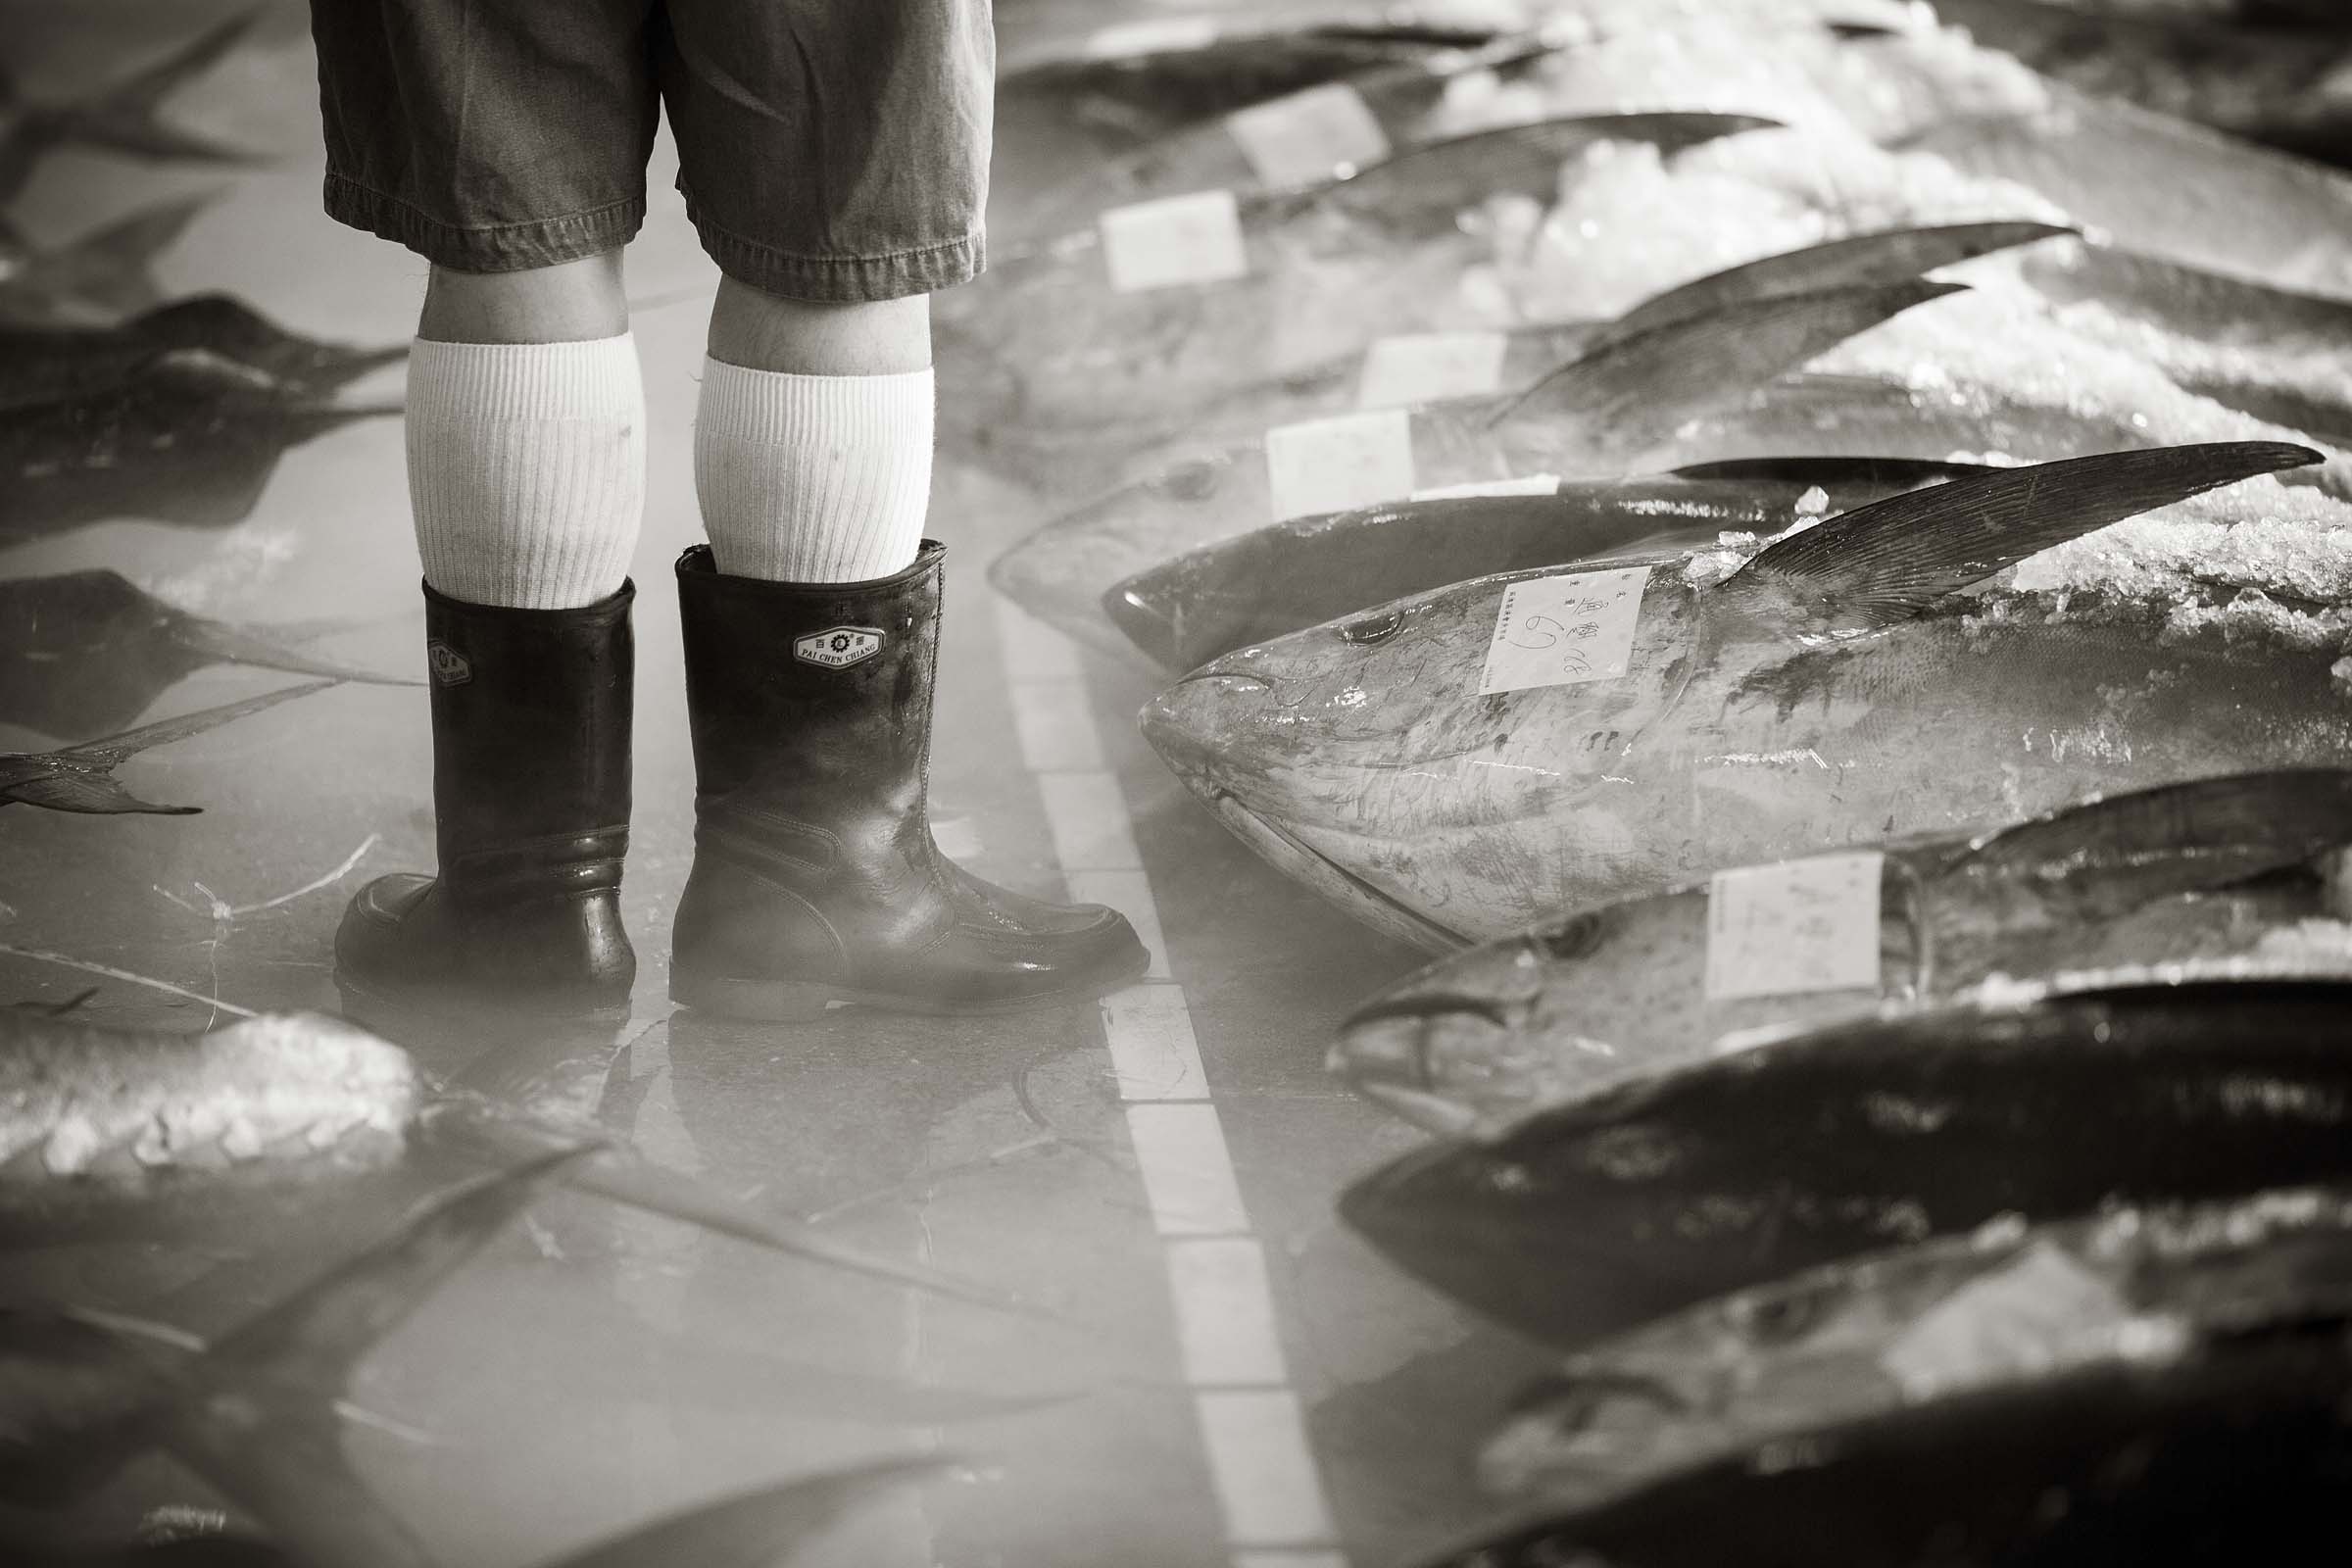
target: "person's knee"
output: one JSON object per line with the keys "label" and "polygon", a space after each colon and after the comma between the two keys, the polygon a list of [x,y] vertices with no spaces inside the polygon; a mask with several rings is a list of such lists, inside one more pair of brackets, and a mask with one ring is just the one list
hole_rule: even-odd
{"label": "person's knee", "polygon": [[928,295],[857,303],[817,303],[769,294],[731,278],[722,279],[711,317],[709,351],[712,359],[751,369],[828,375],[893,374],[925,369],[932,364]]}
{"label": "person's knee", "polygon": [[489,273],[464,272],[436,266],[431,270],[417,335],[433,341],[495,344],[520,344],[592,340],[618,336],[628,328],[628,311],[622,277],[622,252],[617,249],[551,267]]}

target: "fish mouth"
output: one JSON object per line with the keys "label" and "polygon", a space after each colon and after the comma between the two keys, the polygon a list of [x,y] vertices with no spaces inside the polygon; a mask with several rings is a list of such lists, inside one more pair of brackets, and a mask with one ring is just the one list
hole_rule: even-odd
{"label": "fish mouth", "polygon": [[1459,1137],[1477,1132],[1484,1115],[1477,1105],[1454,1094],[1444,1064],[1456,1059],[1473,1059],[1498,1035],[1511,1032],[1511,1021],[1503,1006],[1493,999],[1441,990],[1403,990],[1373,1002],[1346,1020],[1326,1058],[1327,1069],[1405,1120],[1441,1136]]}

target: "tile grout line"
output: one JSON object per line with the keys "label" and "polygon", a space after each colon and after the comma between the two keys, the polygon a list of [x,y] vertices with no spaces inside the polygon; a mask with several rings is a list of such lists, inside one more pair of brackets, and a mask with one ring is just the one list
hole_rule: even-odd
{"label": "tile grout line", "polygon": [[1101,1001],[1103,1033],[1154,1227],[1161,1240],[1184,1370],[1233,1568],[1348,1568],[1283,1351],[1262,1245],[1253,1233],[1204,1073],[1185,994],[1168,969],[1166,943],[1124,796],[1098,733],[1075,645],[998,597],[1000,655],[1008,680],[1020,756],[1039,788],[1055,856],[1072,898],[1114,905],[1130,917],[1153,956],[1143,981]]}

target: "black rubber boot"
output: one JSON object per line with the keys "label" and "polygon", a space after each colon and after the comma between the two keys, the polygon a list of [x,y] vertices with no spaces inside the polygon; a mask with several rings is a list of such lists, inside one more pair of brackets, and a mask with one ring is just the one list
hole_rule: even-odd
{"label": "black rubber boot", "polygon": [[544,611],[476,606],[425,589],[439,877],[401,873],[375,879],[354,898],[336,937],[336,978],[348,1007],[455,1004],[564,1016],[626,1006],[636,960],[622,926],[617,898],[628,836],[633,682],[632,583],[584,610]]}
{"label": "black rubber boot", "polygon": [[1047,905],[974,879],[940,854],[929,830],[926,796],[944,547],[925,540],[915,564],[891,577],[861,583],[800,585],[717,574],[708,547],[689,549],[678,564],[688,701],[698,777],[696,858],[675,917],[670,995],[679,1004],[746,1019],[799,1018],[844,1004],[931,1012],[995,1011],[1097,995],[1141,977],[1150,960],[1127,920],[1105,906]]}

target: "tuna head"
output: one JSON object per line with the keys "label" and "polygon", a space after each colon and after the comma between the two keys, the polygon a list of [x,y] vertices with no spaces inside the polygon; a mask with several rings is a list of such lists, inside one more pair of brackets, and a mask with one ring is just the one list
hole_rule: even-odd
{"label": "tuna head", "polygon": [[[1140,715],[1145,736],[1193,792],[1252,848],[1379,928],[1437,952],[1459,947],[1484,919],[1447,920],[1446,883],[1451,873],[1509,877],[1514,855],[1506,825],[1489,820],[1487,775],[1512,774],[1513,800],[1566,822],[1600,856],[1650,856],[1612,773],[1625,752],[1684,691],[1700,642],[1698,597],[1679,573],[1659,573],[1647,590],[1626,676],[1559,689],[1573,694],[1540,730],[1521,728],[1509,694],[1479,695],[1482,667],[1495,620],[1487,581],[1457,585],[1218,659],[1156,696]],[[1414,887],[1413,906],[1395,898],[1383,882]]]}

